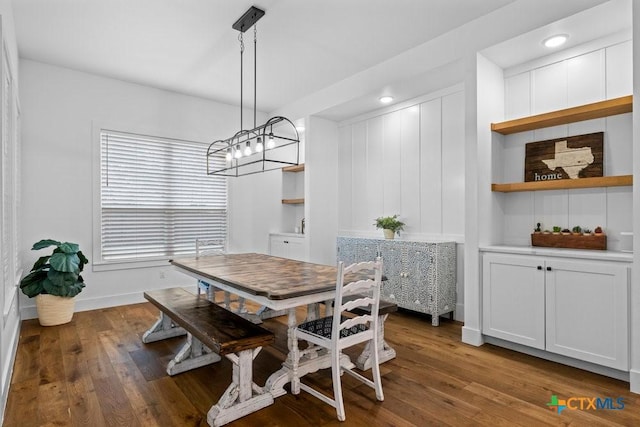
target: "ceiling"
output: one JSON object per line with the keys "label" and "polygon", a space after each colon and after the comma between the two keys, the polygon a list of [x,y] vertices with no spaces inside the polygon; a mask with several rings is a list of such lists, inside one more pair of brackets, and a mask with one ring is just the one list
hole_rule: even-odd
{"label": "ceiling", "polygon": [[[240,104],[240,62],[238,32],[230,27],[252,4],[267,13],[258,23],[257,106],[260,111],[272,112],[327,87],[364,71],[515,1],[512,0],[258,0],[85,0],[12,0],[19,57],[236,105]],[[612,11],[605,15],[597,7],[586,11],[591,14],[587,19],[562,21],[528,33],[482,52],[490,59],[505,68],[545,54],[540,45],[541,35],[560,29],[572,35],[570,46],[613,32],[619,27],[630,27],[630,0],[614,0],[604,4]],[[253,107],[253,33],[250,29],[245,35],[244,106]],[[340,120],[371,109],[373,100],[355,99],[325,113],[328,118]],[[405,81],[393,88],[405,94],[404,99],[433,90],[422,76],[414,76],[414,81]],[[437,80],[457,79],[462,76],[447,76],[448,70],[443,68]]]}
{"label": "ceiling", "polygon": [[[32,0],[13,0],[13,10],[20,57],[236,105],[240,97],[240,69],[238,32],[230,27],[252,4],[267,12],[258,23],[258,110],[269,112],[379,63],[505,5],[513,0],[262,0]],[[245,105],[253,106],[253,34],[251,30],[245,34]]]}

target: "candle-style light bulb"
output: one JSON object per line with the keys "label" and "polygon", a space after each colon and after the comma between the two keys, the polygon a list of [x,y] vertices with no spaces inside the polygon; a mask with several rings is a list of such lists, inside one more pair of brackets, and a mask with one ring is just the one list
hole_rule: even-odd
{"label": "candle-style light bulb", "polygon": [[251,147],[250,145],[250,141],[248,141],[247,140],[246,145],[244,152],[245,157],[246,156],[250,156],[252,153]]}
{"label": "candle-style light bulb", "polygon": [[263,138],[259,137],[258,136],[255,148],[255,152],[262,152],[264,148],[263,144],[262,139]]}
{"label": "candle-style light bulb", "polygon": [[267,148],[270,149],[274,148],[275,146],[275,141],[273,133],[271,132],[269,135],[267,143]]}
{"label": "candle-style light bulb", "polygon": [[237,160],[238,159],[242,157],[242,153],[241,149],[240,144],[238,144],[235,149],[235,153],[234,156]]}

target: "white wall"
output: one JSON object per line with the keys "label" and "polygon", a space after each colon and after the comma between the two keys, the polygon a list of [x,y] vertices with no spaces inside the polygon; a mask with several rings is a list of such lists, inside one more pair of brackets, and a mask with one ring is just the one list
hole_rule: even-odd
{"label": "white wall", "polygon": [[364,236],[381,237],[382,232],[373,225],[376,217],[397,214],[406,225],[400,237],[407,240],[453,240],[458,242],[457,297],[456,320],[463,320],[464,282],[465,149],[465,96],[461,85],[445,89],[389,109],[383,110],[349,120],[341,124],[339,135],[338,160],[338,234],[346,236]]}
{"label": "white wall", "polygon": [[338,191],[340,187],[338,179],[338,146],[339,136],[337,123],[317,117],[309,117],[307,121],[306,137],[305,190],[305,209],[309,259],[310,262],[329,265],[336,265],[336,241],[338,226]]}
{"label": "white wall", "polygon": [[[522,72],[523,66],[519,66],[517,74],[509,74],[509,70],[505,70],[505,119],[511,119],[628,95],[632,93],[632,54],[631,41],[627,40],[610,46],[595,47],[591,45],[582,52],[563,59],[545,62],[543,58],[536,61],[533,68]],[[571,228],[576,225],[593,229],[597,226],[602,226],[607,234],[608,249],[617,250],[622,249],[620,231],[632,231],[632,187],[602,188],[515,193],[504,195],[504,235],[502,244],[530,245],[530,234],[537,222],[541,222],[544,230],[556,226]],[[502,176],[497,176],[498,182],[523,182],[524,155],[525,144],[529,142],[604,131],[604,175],[626,175],[632,173],[632,117],[629,113],[610,117],[514,134],[504,137],[502,158]]]}
{"label": "white wall", "polygon": [[[640,251],[635,249],[633,266],[631,274],[630,295],[630,390],[636,393],[640,393],[640,275]],[[640,96],[640,49],[640,4],[634,1],[633,6],[633,80],[634,99],[633,104],[633,168],[634,182],[640,182]],[[635,191],[633,197],[633,207],[635,214],[633,220],[633,227],[634,231],[633,244],[635,248],[640,248],[640,197],[640,191]]]}
{"label": "white wall", "polygon": [[[26,60],[20,60],[20,66],[23,133],[23,228],[22,251],[25,267],[28,271],[38,254],[29,250],[33,243],[43,238],[51,238],[78,243],[90,261],[94,258],[92,241],[93,221],[97,217],[92,204],[92,154],[96,144],[92,137],[92,123],[105,123],[130,129],[141,128],[161,135],[206,142],[229,136],[236,132],[239,110],[235,107],[214,102]],[[143,268],[95,272],[91,263],[83,275],[87,286],[77,299],[77,311],[140,301],[144,290],[179,285],[189,284],[192,280],[168,267]],[[23,297],[23,316],[35,317],[34,301]],[[229,204],[237,203],[232,196]]]}
{"label": "white wall", "polygon": [[[0,319],[0,425],[2,422],[7,400],[16,349],[19,337],[20,326],[19,303],[16,277],[20,275],[19,260],[19,244],[22,227],[20,204],[20,160],[19,129],[13,132],[11,122],[16,123],[10,114],[17,114],[19,85],[17,45],[16,44],[12,9],[10,0],[0,0],[0,16],[2,39],[6,51],[7,67],[2,73],[3,90],[1,99],[3,123],[2,141],[0,153],[1,164],[0,171],[1,194],[0,195],[1,216],[0,227],[0,252],[3,261],[0,277],[0,305],[2,312]],[[11,94],[5,91],[4,84],[7,70],[11,76]]]}

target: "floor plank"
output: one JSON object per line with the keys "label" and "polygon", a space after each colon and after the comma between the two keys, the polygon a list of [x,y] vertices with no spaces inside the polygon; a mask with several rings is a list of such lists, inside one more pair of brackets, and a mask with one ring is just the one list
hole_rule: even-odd
{"label": "floor plank", "polygon": [[[461,324],[442,318],[440,327],[432,327],[428,316],[402,311],[390,315],[386,325],[387,341],[397,350],[397,358],[382,365],[385,402],[376,401],[374,392],[349,376],[342,376],[347,419],[343,424],[337,421],[334,409],[303,392],[296,396],[290,394],[277,398],[274,404],[234,422],[232,426],[432,426],[543,426],[548,425],[629,426],[640,425],[640,396],[629,392],[627,383],[490,345],[475,347],[460,343]],[[23,321],[4,421],[5,427],[78,426],[206,426],[207,411],[217,401],[231,380],[232,368],[228,360],[171,377],[166,374],[166,365],[185,341],[184,336],[146,345],[141,342],[142,333],[157,319],[157,311],[148,303],[76,313],[70,324],[53,327],[41,327],[36,320]],[[262,325],[276,333],[276,342],[261,352],[255,360],[255,382],[262,386],[270,373],[278,369],[286,354],[286,316],[265,321]],[[546,406],[553,394],[561,399],[575,396],[624,398],[626,409],[589,411],[565,410],[559,415]],[[308,375],[305,381],[330,393],[332,385],[329,370]],[[358,348],[347,351],[351,357],[357,356]],[[303,309],[296,314],[301,321],[305,315]]]}

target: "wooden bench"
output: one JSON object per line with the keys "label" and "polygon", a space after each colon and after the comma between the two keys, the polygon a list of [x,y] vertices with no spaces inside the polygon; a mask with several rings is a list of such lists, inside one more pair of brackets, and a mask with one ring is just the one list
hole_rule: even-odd
{"label": "wooden bench", "polygon": [[179,287],[154,291],[145,292],[143,296],[160,310],[160,318],[142,337],[142,342],[147,343],[187,334],[187,342],[167,367],[167,374],[172,375],[220,361],[223,355],[233,363],[232,382],[216,404],[212,406],[207,415],[207,421],[212,426],[221,426],[273,403],[273,396],[253,382],[252,368],[253,360],[264,345],[272,344],[275,338],[273,333],[208,300],[205,295],[195,295]]}
{"label": "wooden bench", "polygon": [[[396,351],[392,347],[388,345],[384,339],[384,325],[389,313],[396,312],[398,308],[396,303],[380,300],[378,316],[379,320],[379,329],[377,338],[379,351],[379,363],[383,363],[396,357]],[[368,342],[355,363],[359,370],[367,370],[371,368],[372,361],[371,354],[371,344]],[[360,315],[365,314],[370,314],[369,307],[357,307],[352,310],[354,314]],[[345,298],[345,301],[350,300],[354,300],[362,297],[360,294]],[[333,300],[324,302],[327,308],[332,308]]]}

